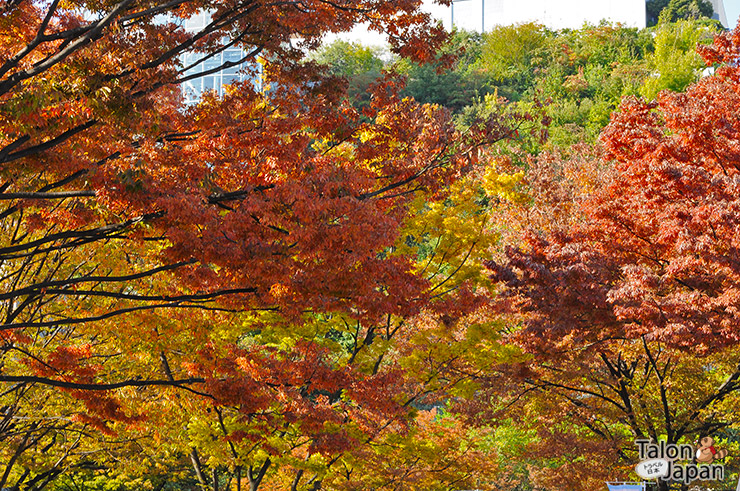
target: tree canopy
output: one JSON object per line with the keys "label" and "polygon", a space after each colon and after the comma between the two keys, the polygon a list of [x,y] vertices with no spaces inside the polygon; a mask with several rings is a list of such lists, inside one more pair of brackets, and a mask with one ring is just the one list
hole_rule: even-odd
{"label": "tree canopy", "polygon": [[[712,435],[727,446],[737,429],[738,352],[737,175],[740,30],[718,35],[709,46],[714,27],[697,20],[668,20],[646,32],[607,24],[556,33],[536,24],[502,27],[484,35],[460,32],[449,35],[420,10],[420,1],[309,0],[281,2],[177,0],[173,2],[14,0],[0,9],[0,488],[24,490],[327,490],[592,489],[606,480],[632,477],[635,437],[681,443]],[[347,42],[319,48],[324,35],[361,23],[390,35],[390,56]],[[181,84],[238,67],[243,79],[187,104]],[[672,1],[665,8],[681,13],[690,4]],[[703,62],[717,71],[699,80]]]}
{"label": "tree canopy", "polygon": [[[0,12],[0,135],[3,303],[1,366],[2,403],[0,487],[40,489],[58,482],[60,474],[79,471],[166,474],[176,462],[191,463],[198,481],[215,489],[226,479],[255,490],[280,469],[292,469],[293,489],[316,488],[339,458],[396,432],[406,432],[414,416],[411,404],[425,388],[400,376],[398,362],[385,356],[394,335],[439,296],[437,281],[414,272],[415,256],[393,251],[417,193],[441,200],[450,184],[466,175],[473,149],[509,138],[520,124],[516,118],[491,117],[466,134],[456,130],[446,110],[398,98],[393,76],[377,82],[362,116],[346,102],[343,80],[302,59],[326,32],[345,30],[360,21],[390,33],[393,51],[417,61],[429,60],[446,35],[418,10],[419,2],[293,2],[274,4],[251,2],[124,2],[10,2]],[[197,105],[184,106],[179,83],[243,63],[251,76],[227,89],[223,98],[208,92]],[[184,30],[184,22],[208,9],[208,18],[200,29]],[[224,60],[219,54],[235,45],[245,53],[241,60]],[[458,300],[462,312],[474,305],[462,293]],[[203,61],[207,71],[193,74],[190,68]],[[260,72],[262,84],[250,82]]]}

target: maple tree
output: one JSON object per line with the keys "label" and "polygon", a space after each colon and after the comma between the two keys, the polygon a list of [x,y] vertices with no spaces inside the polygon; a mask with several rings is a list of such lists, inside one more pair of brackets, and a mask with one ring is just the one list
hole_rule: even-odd
{"label": "maple tree", "polygon": [[[388,314],[380,323],[370,323],[341,312],[306,314],[300,319],[290,321],[273,311],[243,320],[246,327],[226,335],[241,336],[241,344],[250,347],[236,356],[257,360],[261,352],[271,357],[248,365],[251,379],[262,381],[229,395],[230,403],[214,412],[199,404],[159,424],[163,440],[187,427],[188,441],[198,441],[198,460],[223,473],[245,474],[256,488],[265,479],[267,488],[314,489],[318,486],[339,490],[359,485],[357,479],[388,489],[401,485],[444,488],[454,482],[476,482],[482,475],[497,470],[479,463],[487,458],[489,451],[472,449],[482,444],[476,434],[468,439],[469,451],[456,451],[467,431],[459,420],[448,428],[439,424],[434,432],[414,408],[443,403],[449,396],[471,396],[467,388],[474,369],[459,370],[453,361],[476,345],[485,330],[472,329],[472,337],[461,327],[458,339],[450,334],[448,324],[485,304],[485,298],[470,289],[488,282],[481,263],[492,240],[484,227],[493,210],[480,210],[477,179],[484,183],[486,193],[507,195],[517,178],[486,170],[484,176],[470,175],[452,185],[442,202],[435,202],[424,192],[414,200],[410,214],[392,254],[409,257],[418,255],[417,274],[428,281],[432,302],[426,305],[427,313],[406,317]],[[302,372],[312,374],[295,387],[301,392],[312,386],[329,399],[311,402],[311,412],[296,405],[299,400],[283,392],[292,388],[276,386],[276,380],[299,377]],[[215,361],[210,354],[199,358],[219,365],[207,371],[227,371],[238,376],[239,367],[233,365],[234,348],[226,357]],[[266,410],[246,415],[238,406],[255,408],[253,397],[264,394],[259,404]],[[415,453],[420,448],[437,448],[445,451],[428,452],[422,462]],[[308,349],[314,354],[302,365]],[[518,115],[510,115],[512,123],[521,120]],[[203,473],[202,482],[215,481]],[[486,353],[483,363],[490,363],[490,353]],[[306,432],[320,427],[319,434]],[[171,447],[159,444],[157,450]]]}
{"label": "maple tree", "polygon": [[[417,250],[394,250],[408,218],[424,206],[416,195],[443,202],[450,186],[471,171],[475,149],[513,136],[527,118],[515,114],[491,116],[460,133],[445,110],[397,97],[399,80],[390,74],[373,85],[371,102],[360,114],[345,102],[344,81],[303,60],[304,50],[316,46],[325,32],[345,30],[360,21],[389,34],[393,51],[419,62],[430,59],[446,35],[418,10],[419,1],[201,2],[197,1],[35,2],[21,0],[4,3],[0,12],[0,159],[2,322],[0,329],[0,442],[0,485],[42,490],[68,471],[148,466],[164,473],[172,462],[191,464],[201,485],[217,489],[224,480],[255,490],[281,465],[297,469],[294,488],[319,488],[327,469],[348,452],[407,429],[415,417],[410,404],[424,387],[409,381],[392,353],[392,337],[425,309],[473,309],[477,303],[462,285],[476,273],[464,267],[467,250],[458,248],[437,263],[435,276],[427,277],[416,269]],[[226,89],[223,98],[208,92],[197,105],[184,106],[179,84],[245,62],[252,77],[261,72],[262,89],[248,80]],[[213,60],[232,45],[243,49],[243,59],[220,62],[195,75],[183,59]],[[205,9],[211,16],[201,29],[185,31],[181,24]],[[441,292],[457,297],[434,305]]]}
{"label": "maple tree", "polygon": [[519,360],[490,371],[479,400],[465,404],[472,418],[511,417],[521,430],[537,435],[528,445],[530,461],[541,464],[530,469],[530,479],[538,485],[582,490],[619,477],[628,479],[637,456],[634,441],[637,437],[683,444],[737,427],[735,408],[740,397],[738,346],[737,176],[740,169],[740,127],[737,116],[740,99],[740,71],[736,64],[740,43],[740,29],[716,37],[712,46],[698,48],[706,62],[717,66],[716,73],[690,86],[685,93],[661,92],[655,101],[627,98],[602,134],[603,154],[543,158],[530,175],[533,205],[518,216],[528,216],[528,226],[511,234],[512,245],[503,256],[488,263],[494,280],[501,285],[499,309],[509,317],[510,327],[501,331],[504,338],[520,351]]}

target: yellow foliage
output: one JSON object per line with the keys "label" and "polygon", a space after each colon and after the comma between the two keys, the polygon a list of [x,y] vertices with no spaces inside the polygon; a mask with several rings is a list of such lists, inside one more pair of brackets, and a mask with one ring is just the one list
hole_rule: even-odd
{"label": "yellow foliage", "polygon": [[517,189],[524,176],[524,171],[512,173],[498,172],[494,161],[478,175],[473,174],[454,183],[443,200],[433,201],[426,195],[419,196],[412,204],[414,210],[401,235],[396,247],[397,254],[418,254],[417,270],[428,278],[440,291],[455,288],[466,282],[473,286],[489,286],[487,276],[483,271],[482,262],[490,258],[490,251],[499,239],[491,226],[495,208],[488,202],[490,198],[499,198],[518,204],[528,202],[528,196]]}
{"label": "yellow foliage", "polygon": [[524,177],[524,171],[520,171],[512,174],[502,173],[498,173],[496,167],[490,167],[485,171],[481,184],[487,196],[492,197],[499,197],[517,204],[525,204],[528,200],[527,195],[517,190],[517,186],[520,184]]}

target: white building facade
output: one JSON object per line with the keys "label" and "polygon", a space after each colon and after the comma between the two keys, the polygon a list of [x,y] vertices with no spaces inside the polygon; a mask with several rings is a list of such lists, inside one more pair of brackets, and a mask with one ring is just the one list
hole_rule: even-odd
{"label": "white building facade", "polygon": [[729,25],[728,19],[726,13],[723,0],[710,0],[714,8],[714,14],[713,18],[720,21],[724,27],[730,28],[735,27]]}
{"label": "white building facade", "polygon": [[[454,0],[453,6],[449,8],[449,17],[444,21],[447,26],[454,22],[456,27],[468,30],[489,31],[495,26],[531,22],[538,22],[552,29],[577,29],[586,24],[598,24],[603,20],[622,24],[629,27],[645,28],[646,24],[646,15],[645,0]],[[715,10],[715,17],[727,27],[727,21],[723,0],[710,0]],[[439,15],[438,9],[435,13]]]}
{"label": "white building facade", "polygon": [[[244,49],[237,47],[230,47],[217,54],[207,56],[202,53],[192,52],[185,54],[181,59],[183,66],[188,70],[183,74],[187,77],[203,73],[201,77],[192,78],[181,84],[186,103],[197,103],[201,98],[204,92],[216,91],[219,96],[224,96],[225,86],[237,82],[248,80],[258,87],[260,86],[260,78],[261,66],[253,61],[244,62],[247,53]],[[198,13],[183,23],[186,31],[195,32],[203,30],[211,21],[210,15],[206,13]],[[213,70],[225,64],[234,65],[214,72]]]}

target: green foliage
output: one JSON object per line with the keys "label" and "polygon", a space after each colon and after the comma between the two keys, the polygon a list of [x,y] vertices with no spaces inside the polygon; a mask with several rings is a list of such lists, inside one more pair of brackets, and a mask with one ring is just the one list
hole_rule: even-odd
{"label": "green foliage", "polygon": [[368,73],[378,73],[384,68],[384,63],[381,57],[382,53],[382,49],[362,46],[358,43],[351,43],[346,41],[338,40],[317,50],[310,58],[315,61],[328,67],[330,73],[337,76],[350,77]]}
{"label": "green foliage", "polygon": [[117,474],[106,471],[81,470],[77,472],[63,475],[51,482],[46,489],[50,491],[195,491],[201,489],[196,480],[186,474],[181,468],[177,468],[173,465],[166,474],[158,475],[147,475],[136,477],[123,474]]}
{"label": "green foliage", "polygon": [[[476,97],[485,95],[494,91],[489,75],[476,64],[481,55],[482,39],[480,34],[462,31],[458,31],[453,36],[450,42],[440,54],[438,63],[421,65],[404,60],[400,60],[396,65],[397,69],[408,77],[405,95],[414,97],[418,102],[439,104],[457,112],[471,103]],[[451,55],[457,58],[451,69],[445,69],[445,63]]]}
{"label": "green foliage", "polygon": [[667,6],[659,13],[659,21],[675,22],[681,20],[694,20],[704,18],[711,18],[714,12],[712,4],[707,0],[670,0]]}
{"label": "green foliage", "polygon": [[539,71],[526,98],[537,97],[542,100],[550,101],[548,112],[553,122],[550,130],[551,142],[556,145],[571,145],[584,139],[593,141],[609,120],[610,113],[617,107],[623,96],[636,94],[647,74],[644,59],[652,48],[652,39],[646,31],[602,24],[598,26],[585,26],[579,30],[563,31],[552,38],[545,55],[547,62]]}
{"label": "green foliage", "polygon": [[651,76],[647,79],[638,92],[647,99],[654,99],[661,90],[682,91],[690,84],[697,80],[704,64],[701,58],[695,51],[697,44],[710,42],[715,32],[713,28],[694,21],[680,20],[674,23],[661,23],[655,32],[655,50],[646,59]]}
{"label": "green foliage", "polygon": [[[703,65],[695,50],[696,44],[709,42],[717,31],[717,23],[706,19],[712,9],[702,0],[655,0],[647,3],[648,14],[657,16],[662,10],[664,18],[676,22],[664,22],[653,29],[638,29],[609,24],[587,25],[575,30],[552,31],[541,25],[533,23],[497,27],[485,34],[457,31],[439,55],[436,63],[420,65],[403,58],[394,61],[394,69],[408,77],[404,94],[421,102],[439,104],[453,111],[462,127],[487,111],[486,105],[500,97],[516,103],[523,112],[544,105],[550,121],[549,140],[553,146],[567,146],[583,141],[594,141],[624,96],[641,96],[652,99],[663,89],[680,91],[699,77]],[[382,63],[378,51],[345,42],[337,42],[316,53],[312,58],[329,66],[332,73],[347,77],[353,102],[360,106],[369,103],[366,89],[379,73]],[[537,153],[543,144],[536,143],[525,151]],[[704,18],[682,21],[681,16]],[[450,56],[456,61],[449,66]]]}
{"label": "green foliage", "polygon": [[531,84],[539,69],[543,67],[545,59],[545,55],[552,33],[540,24],[528,23],[511,26],[498,26],[485,35],[484,42],[477,65],[502,88],[501,94],[516,101]]}
{"label": "green foliage", "polygon": [[[653,49],[653,39],[648,31],[609,25],[587,26],[577,30],[551,31],[541,25],[531,23],[512,26],[500,26],[483,36],[458,34],[457,40],[465,39],[467,49],[453,71],[441,75],[426,67],[426,76],[411,80],[412,95],[425,101],[440,103],[459,113],[459,120],[463,123],[486,111],[486,95],[492,93],[516,103],[525,111],[546,103],[548,115],[553,123],[550,129],[551,142],[556,145],[569,145],[583,139],[594,140],[624,95],[637,95],[649,72],[645,59]],[[541,144],[526,149],[536,153]]]}
{"label": "green foliage", "polygon": [[714,12],[712,4],[706,0],[649,0],[646,2],[647,26],[655,26],[660,20],[668,22],[675,22],[679,20],[692,20],[704,18],[711,18]]}
{"label": "green foliage", "polygon": [[328,45],[324,46],[310,55],[309,59],[326,66],[330,74],[348,79],[348,97],[356,107],[361,108],[369,104],[369,96],[367,92],[371,84],[380,77],[385,64],[382,58],[383,50],[377,47],[365,47],[360,44],[338,40]]}
{"label": "green foliage", "polygon": [[[712,6],[705,0],[650,0],[646,6],[649,17],[657,19],[662,12],[664,22],[655,29],[640,30],[605,24],[555,32],[535,23],[497,27],[485,34],[457,32],[440,56],[438,63],[420,66],[402,58],[395,63],[395,68],[409,77],[406,93],[419,101],[440,104],[460,114],[463,121],[480,112],[486,95],[494,94],[528,106],[544,102],[549,103],[548,114],[552,118],[551,137],[555,145],[571,144],[583,138],[594,139],[609,120],[610,113],[617,107],[623,96],[636,94],[653,99],[662,89],[680,91],[699,77],[702,64],[694,49],[697,44],[709,41],[716,30],[716,23],[707,22],[705,18],[712,15]],[[316,53],[314,59],[330,66],[333,73],[350,78],[350,92],[357,99],[383,65],[376,50],[345,42],[337,42]],[[452,69],[445,69],[444,61],[449,54],[457,57]]]}

